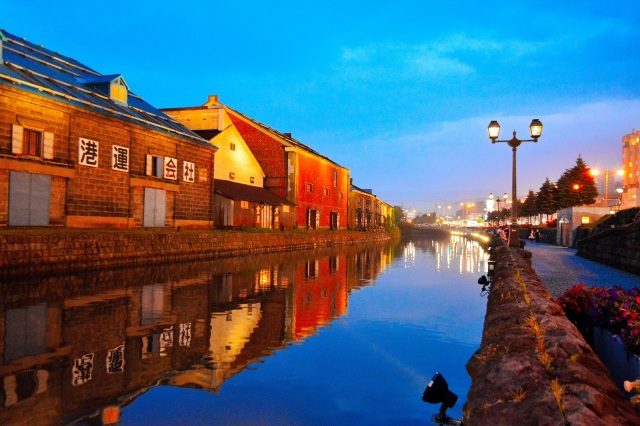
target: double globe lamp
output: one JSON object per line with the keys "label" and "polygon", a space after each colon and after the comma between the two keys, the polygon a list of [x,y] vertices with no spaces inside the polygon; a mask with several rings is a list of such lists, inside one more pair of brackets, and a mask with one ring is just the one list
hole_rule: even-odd
{"label": "double globe lamp", "polygon": [[513,137],[509,140],[498,140],[500,129],[500,124],[496,121],[491,121],[488,127],[488,133],[492,143],[501,142],[506,142],[512,149],[513,154],[512,171],[512,198],[513,202],[511,210],[511,228],[509,234],[509,246],[519,247],[520,243],[517,228],[517,202],[516,155],[517,147],[523,142],[537,142],[537,139],[542,135],[543,126],[539,119],[533,119],[529,127],[530,135],[532,139],[520,139],[516,138],[516,131],[513,131]]}

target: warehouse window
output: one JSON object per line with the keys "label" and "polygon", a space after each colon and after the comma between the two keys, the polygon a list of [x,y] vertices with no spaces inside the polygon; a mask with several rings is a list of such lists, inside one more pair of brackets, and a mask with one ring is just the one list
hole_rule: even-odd
{"label": "warehouse window", "polygon": [[19,155],[27,155],[49,159],[53,159],[53,133],[43,131],[30,128],[26,128],[21,125],[14,124],[12,127],[12,153]]}

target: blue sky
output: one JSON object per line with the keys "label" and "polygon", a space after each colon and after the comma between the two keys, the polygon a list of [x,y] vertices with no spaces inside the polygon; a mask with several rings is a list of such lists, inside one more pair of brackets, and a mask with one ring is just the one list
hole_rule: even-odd
{"label": "blue sky", "polygon": [[434,206],[486,199],[489,192],[511,194],[511,149],[505,144],[491,144],[486,131],[489,122],[497,119],[503,128],[499,139],[509,139],[514,129],[520,138],[528,137],[528,126],[532,118],[539,118],[545,127],[539,143],[523,143],[518,150],[518,194],[523,197],[530,188],[537,191],[547,176],[554,182],[581,155],[589,166],[614,169],[621,166],[621,137],[640,126],[640,4],[637,0],[561,2],[448,1],[353,1],[293,2],[238,1],[224,2],[185,0],[178,2],[137,1],[81,2],[1,0],[0,28],[76,59],[104,74],[121,73],[133,91],[158,108],[202,105],[210,94],[219,94],[221,102],[295,138],[350,169],[355,185],[370,189],[385,201],[426,212],[436,210]]}

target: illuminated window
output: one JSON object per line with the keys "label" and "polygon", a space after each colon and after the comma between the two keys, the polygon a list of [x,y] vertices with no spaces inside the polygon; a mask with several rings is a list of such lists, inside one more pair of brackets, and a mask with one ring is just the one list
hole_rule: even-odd
{"label": "illuminated window", "polygon": [[590,217],[588,216],[582,216],[581,219],[581,223],[584,224],[589,224],[590,222]]}
{"label": "illuminated window", "polygon": [[244,200],[240,202],[240,207],[243,209],[248,209],[249,207],[249,202]]}
{"label": "illuminated window", "polygon": [[127,102],[127,88],[119,84],[112,83],[110,86],[110,90],[111,92],[110,94],[111,98],[119,102],[126,104]]}
{"label": "illuminated window", "polygon": [[287,213],[291,210],[289,210],[289,206],[287,205],[283,205],[282,208],[283,213]]}

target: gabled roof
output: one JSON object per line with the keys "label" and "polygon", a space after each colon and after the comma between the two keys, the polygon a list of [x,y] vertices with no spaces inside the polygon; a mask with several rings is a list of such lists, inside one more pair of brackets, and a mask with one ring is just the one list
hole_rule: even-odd
{"label": "gabled roof", "polygon": [[372,191],[372,189],[362,189],[358,187],[355,185],[351,184],[351,190],[367,194],[376,198],[378,197],[374,195]]}
{"label": "gabled roof", "polygon": [[113,74],[111,75],[92,76],[88,77],[78,77],[77,80],[78,82],[91,85],[92,84],[96,84],[111,83],[117,80],[122,82],[128,90],[128,86],[120,74]]}
{"label": "gabled roof", "polygon": [[341,168],[348,169],[332,160],[293,138],[289,133],[283,133],[276,130],[231,108],[225,106],[225,109],[237,116],[241,119],[252,124],[260,129],[264,132],[271,133],[271,134],[285,143],[305,151],[313,155],[323,159]]}
{"label": "gabled roof", "polygon": [[117,74],[103,75],[73,59],[29,42],[25,38],[20,38],[0,29],[0,84],[10,85],[43,96],[47,96],[59,101],[137,124],[141,126],[186,138],[194,142],[211,146],[207,142],[184,126],[149,104],[140,97],[128,90],[127,105],[119,104],[91,85],[110,82],[123,76]]}
{"label": "gabled roof", "polygon": [[256,202],[274,206],[279,205],[285,205],[294,206],[296,205],[266,189],[259,187],[241,184],[236,182],[221,180],[215,180],[214,187],[215,192],[222,195],[227,198],[237,200]]}

